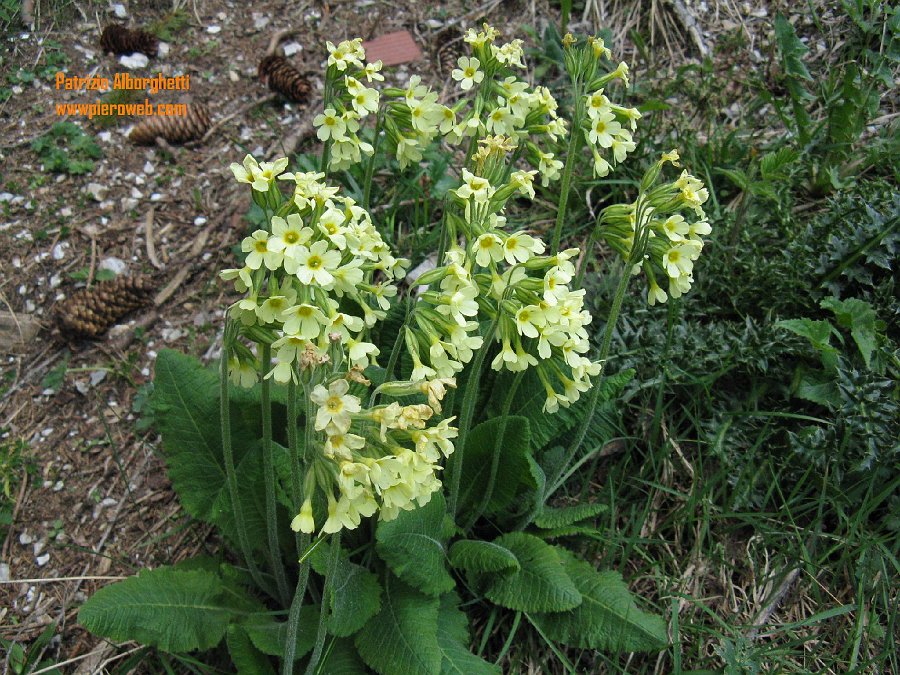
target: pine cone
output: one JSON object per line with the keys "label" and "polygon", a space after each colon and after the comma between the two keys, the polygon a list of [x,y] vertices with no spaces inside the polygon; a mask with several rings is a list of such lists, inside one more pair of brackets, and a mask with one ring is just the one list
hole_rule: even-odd
{"label": "pine cone", "polygon": [[112,280],[100,282],[89,289],[83,289],[75,293],[57,313],[57,323],[64,338],[73,334],[77,337],[97,338],[124,316],[134,310],[149,303],[150,296],[156,288],[148,276],[127,277],[123,276]]}
{"label": "pine cone", "polygon": [[452,70],[458,67],[458,59],[467,53],[465,49],[466,45],[463,39],[463,35],[455,26],[444,30],[438,35],[435,41],[436,46],[434,53],[435,62],[439,73],[446,79],[450,79]]}
{"label": "pine cone", "polygon": [[288,99],[300,103],[308,103],[312,90],[312,86],[309,80],[284,57],[272,54],[263,58],[258,67],[258,74],[260,78],[271,90],[276,92]]}
{"label": "pine cone", "polygon": [[117,55],[139,52],[151,57],[157,56],[158,50],[158,40],[156,36],[142,30],[130,30],[121,25],[113,24],[104,28],[100,38],[100,45],[104,52],[110,52]]}
{"label": "pine cone", "polygon": [[208,108],[202,104],[192,104],[187,106],[187,114],[183,116],[173,116],[169,117],[153,116],[144,118],[136,124],[128,138],[134,143],[140,145],[153,145],[158,136],[171,143],[184,143],[202,137],[210,127],[210,117]]}

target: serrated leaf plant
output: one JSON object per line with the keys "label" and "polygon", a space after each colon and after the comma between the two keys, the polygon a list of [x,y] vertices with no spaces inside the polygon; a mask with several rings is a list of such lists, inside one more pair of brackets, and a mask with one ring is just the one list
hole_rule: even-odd
{"label": "serrated leaf plant", "polygon": [[[289,171],[287,158],[265,163],[250,156],[230,168],[265,214],[264,224],[241,241],[242,263],[220,273],[243,296],[228,308],[218,371],[172,351],[159,354],[151,403],[174,487],[191,517],[216,525],[226,543],[221,556],[149,571],[101,590],[81,609],[80,620],[91,631],[115,640],[134,639],[169,652],[207,650],[213,660],[227,653],[238,672],[497,673],[514,637],[490,660],[472,646],[472,620],[487,615],[490,627],[508,613],[516,629],[523,620],[544,639],[581,649],[616,651],[660,650],[668,643],[664,619],[642,608],[617,571],[599,571],[562,542],[582,534],[598,537],[593,521],[606,504],[550,505],[555,492],[614,434],[617,395],[632,376],[628,371],[600,381],[628,279],[645,274],[650,304],[686,293],[709,226],[702,209],[707,190],[686,172],[666,183],[659,176],[679,158],[673,150],[650,167],[632,203],[609,206],[597,220],[592,239],[604,242],[620,260],[620,280],[597,356],[590,357],[593,317],[585,307],[577,249],[562,249],[568,201],[586,165],[596,178],[607,175],[632,152],[639,111],[612,102],[605,88],[628,80],[626,65],[613,66],[602,39],[562,39],[574,108],[567,119],[548,88],[525,83],[522,41],[500,43],[498,31],[487,25],[464,36],[471,50],[451,75],[463,94],[449,107],[414,74],[404,88],[369,86],[384,80],[380,62],[368,63],[360,39],[329,45],[323,108],[313,121],[323,145],[318,171]],[[392,253],[369,203],[377,159],[399,174],[437,152],[455,168],[454,185],[429,212],[440,213],[437,265],[399,289],[409,263]],[[555,182],[560,204],[549,244],[519,223],[522,207]],[[360,164],[365,176],[360,204],[341,190],[341,175]]]}

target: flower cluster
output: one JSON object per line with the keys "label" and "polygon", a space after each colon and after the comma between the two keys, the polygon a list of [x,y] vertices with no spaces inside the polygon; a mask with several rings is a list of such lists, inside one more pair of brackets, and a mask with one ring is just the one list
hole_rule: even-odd
{"label": "flower cluster", "polygon": [[[693,269],[704,245],[703,236],[710,234],[711,228],[702,206],[708,198],[708,192],[701,181],[683,170],[678,180],[653,186],[666,162],[678,167],[679,154],[675,150],[664,154],[643,179],[640,196],[633,204],[609,206],[601,215],[598,233],[629,262],[633,263],[632,272],[638,274],[643,271],[648,280],[647,300],[650,305],[666,302],[669,296],[676,298],[688,292],[693,282]],[[656,279],[663,277],[668,281],[665,290]]]}
{"label": "flower cluster", "polygon": [[[456,429],[450,426],[451,418],[429,427],[428,423],[435,411],[432,406],[423,404],[401,405],[396,402],[363,409],[361,399],[351,393],[348,378],[338,376],[311,388],[309,398],[317,408],[314,422],[317,435],[312,463],[306,478],[306,498],[290,526],[296,531],[311,533],[315,531],[314,498],[316,484],[324,491],[326,517],[320,528],[324,534],[358,527],[362,518],[378,512],[381,520],[392,520],[402,511],[425,505],[442,484],[435,474],[442,468],[438,463],[452,453]],[[418,384],[398,382],[381,386],[397,396],[423,390]],[[431,402],[439,411],[447,381],[430,390]]]}
{"label": "flower cluster", "polygon": [[418,330],[406,329],[405,342],[413,363],[412,380],[451,376],[472,358],[473,352],[483,346],[484,339],[479,333],[479,318],[490,320],[494,327],[489,338],[501,346],[491,363],[492,369],[516,372],[534,367],[546,390],[545,410],[552,412],[575,401],[591,386],[589,377],[598,375],[601,365],[584,356],[590,347],[586,328],[592,317],[583,307],[584,290],[571,290],[569,284],[576,275],[572,260],[579,252],[573,248],[552,256],[544,255],[545,243],[524,231],[506,232],[506,219],[501,213],[507,200],[514,195],[534,197],[534,171],[512,171],[502,185],[493,185],[506,171],[504,158],[510,147],[508,139],[494,137],[483,140],[476,156],[476,173],[464,168],[462,184],[452,192],[463,215],[449,215],[450,229],[463,235],[466,247],[453,246],[445,255],[444,265],[419,277],[416,283],[429,288],[420,295],[413,317]]}
{"label": "flower cluster", "polygon": [[[221,277],[234,281],[237,290],[248,295],[231,307],[230,316],[247,328],[256,326],[269,330],[278,363],[266,376],[285,383],[296,375],[292,366],[310,344],[321,354],[327,354],[332,343],[337,341],[346,349],[348,364],[365,368],[372,363],[379,352],[376,346],[364,340],[365,331],[384,315],[398,289],[390,282],[402,276],[407,261],[394,257],[374,226],[368,213],[348,197],[339,197],[337,188],[325,185],[322,173],[288,173],[277,176],[287,166],[287,160],[277,160],[266,178],[266,195],[280,195],[274,181],[275,177],[295,183],[292,198],[279,207],[279,215],[271,216],[269,229],[258,229],[242,241],[241,248],[246,254],[243,268],[222,271]],[[235,164],[231,168],[240,181],[245,170],[251,174],[247,179],[256,189],[262,178],[261,172],[254,173],[255,160],[248,155],[243,166]],[[242,374],[235,378],[251,385],[247,355],[238,354],[234,370]]]}
{"label": "flower cluster", "polygon": [[365,63],[366,57],[361,38],[341,42],[336,46],[330,42],[325,43],[329,54],[328,61],[326,99],[326,108],[312,120],[317,130],[317,137],[322,141],[330,142],[329,168],[335,170],[345,169],[361,161],[363,155],[373,155],[374,147],[358,135],[363,119],[379,110],[380,94],[376,88],[366,86],[363,82],[383,81],[385,77],[380,72],[383,62]]}
{"label": "flower cluster", "polygon": [[[313,427],[304,451],[308,463],[303,504],[291,527],[311,534],[319,520],[323,533],[358,527],[362,518],[380,512],[381,519],[392,520],[401,511],[425,504],[441,484],[437,476],[441,461],[454,451],[452,417],[429,427],[432,414],[440,411],[445,389],[456,385],[452,378],[423,382],[391,382],[382,386],[383,394],[395,396],[425,395],[429,404],[402,405],[396,402],[366,408],[351,388],[370,384],[363,373],[380,351],[365,339],[369,329],[384,316],[397,289],[391,282],[402,277],[407,261],[394,257],[374,226],[369,214],[349,198],[340,196],[338,188],[326,184],[322,173],[285,173],[287,159],[261,164],[248,155],[242,164],[231,165],[236,179],[252,186],[257,203],[270,210],[267,229],[258,229],[241,242],[245,266],[220,273],[245,295],[228,312],[246,338],[270,346],[266,353],[275,352],[275,365],[264,363],[267,378],[300,386],[315,409]],[[236,339],[228,341],[230,379],[245,388],[257,384],[259,360],[247,345]],[[293,193],[286,199],[278,188],[277,179],[293,182]],[[336,47],[335,65],[355,58]]]}

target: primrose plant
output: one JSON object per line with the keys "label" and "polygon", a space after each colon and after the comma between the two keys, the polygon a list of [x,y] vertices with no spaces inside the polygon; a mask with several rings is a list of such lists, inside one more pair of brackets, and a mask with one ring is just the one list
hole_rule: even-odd
{"label": "primrose plant", "polygon": [[[667,164],[678,165],[678,152],[667,153],[646,172],[632,203],[609,206],[598,218],[592,236],[621,256],[621,274],[597,355],[592,355],[592,317],[585,304],[583,252],[560,248],[569,198],[585,165],[595,180],[607,176],[634,150],[639,111],[613,102],[608,87],[628,84],[626,64],[614,65],[601,38],[563,39],[573,104],[567,118],[548,88],[525,83],[522,41],[500,42],[498,31],[487,25],[464,36],[471,49],[451,75],[463,95],[450,107],[415,74],[403,88],[384,86],[381,63],[368,63],[360,40],[329,44],[323,110],[312,120],[323,146],[318,171],[288,171],[288,159],[260,163],[249,155],[230,168],[265,214],[264,225],[241,241],[241,265],[220,273],[241,296],[228,308],[218,373],[172,351],[159,354],[152,403],[174,486],[188,514],[217,526],[227,547],[220,554],[150,571],[98,591],[81,609],[80,622],[110,639],[137,640],[171,653],[201,650],[212,664],[230,662],[240,672],[376,672],[381,673],[500,672],[523,620],[571,668],[556,643],[589,650],[661,650],[668,640],[663,619],[640,608],[617,572],[599,571],[557,540],[598,535],[590,521],[608,507],[600,502],[552,507],[552,495],[610,439],[615,397],[632,373],[600,379],[629,277],[645,274],[650,305],[686,293],[709,226],[702,209],[707,190],[686,172],[668,183],[660,179]],[[455,186],[436,196],[439,236],[434,266],[398,289],[409,265],[384,239],[370,203],[377,165],[402,173],[439,154],[456,166]],[[522,223],[523,207],[541,190],[554,192],[559,203],[549,243]],[[488,626],[479,650],[471,652],[471,620]],[[357,169],[364,178],[352,198],[341,179]],[[501,624],[507,637],[485,652]]]}

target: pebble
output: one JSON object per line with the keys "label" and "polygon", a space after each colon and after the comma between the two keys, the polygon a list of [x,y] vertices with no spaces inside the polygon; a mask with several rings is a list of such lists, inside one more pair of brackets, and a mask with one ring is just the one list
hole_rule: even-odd
{"label": "pebble", "polygon": [[300,52],[303,48],[299,43],[295,41],[291,41],[283,45],[284,52],[285,56],[291,56]]}
{"label": "pebble", "polygon": [[202,216],[199,216],[195,218],[194,223],[195,226],[201,226],[207,223],[208,221],[206,217]]}
{"label": "pebble", "polygon": [[52,258],[57,261],[62,260],[65,256],[65,251],[69,246],[69,242],[62,242],[55,245],[52,251]]}
{"label": "pebble", "polygon": [[155,168],[153,164],[151,162],[147,161],[144,166],[142,171],[146,174],[152,174],[155,172]]}
{"label": "pebble", "polygon": [[87,185],[85,189],[96,201],[100,202],[104,200],[108,192],[108,187],[101,184],[92,182]]}
{"label": "pebble", "polygon": [[122,66],[132,70],[146,67],[149,63],[149,58],[141,53],[137,52],[130,55],[124,55],[120,57],[119,62]]}
{"label": "pebble", "polygon": [[64,487],[64,482],[60,480],[56,482],[52,488],[54,492],[60,492]]}
{"label": "pebble", "polygon": [[33,554],[35,557],[40,556],[44,549],[46,545],[46,541],[38,541],[33,544]]}
{"label": "pebble", "polygon": [[43,555],[36,558],[36,563],[39,567],[43,567],[49,562],[51,554],[47,553]]}
{"label": "pebble", "polygon": [[10,579],[10,565],[7,563],[0,563],[0,583],[4,582],[8,582]]}
{"label": "pebble", "polygon": [[120,19],[123,19],[127,17],[127,11],[124,5],[120,3],[112,4],[112,9],[116,17]]}
{"label": "pebble", "polygon": [[257,30],[261,30],[269,24],[270,20],[269,16],[261,16],[254,19],[254,28]]}
{"label": "pebble", "polygon": [[158,56],[163,57],[167,56],[170,50],[169,44],[165,42],[160,42],[158,45]]}
{"label": "pebble", "polygon": [[207,33],[212,34],[216,34],[220,32],[221,32],[221,27],[216,25],[212,25],[207,27]]}
{"label": "pebble", "polygon": [[27,546],[33,542],[33,537],[26,532],[23,531],[19,536],[19,543],[23,546]]}
{"label": "pebble", "polygon": [[108,270],[117,275],[122,274],[126,268],[126,263],[118,257],[106,257],[99,263],[98,268],[102,270]]}
{"label": "pebble", "polygon": [[116,505],[118,503],[116,499],[109,497],[104,499],[100,502],[100,506],[105,508]]}

